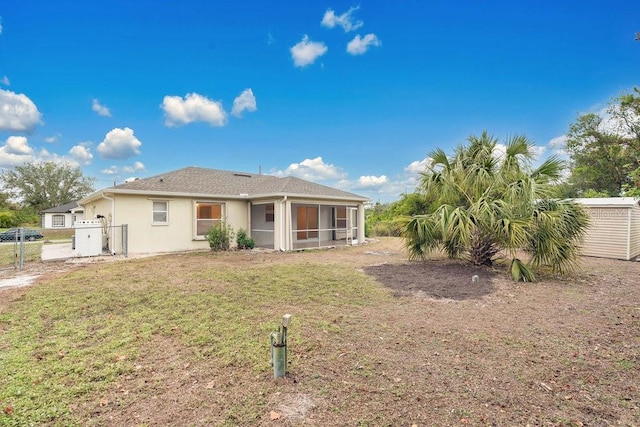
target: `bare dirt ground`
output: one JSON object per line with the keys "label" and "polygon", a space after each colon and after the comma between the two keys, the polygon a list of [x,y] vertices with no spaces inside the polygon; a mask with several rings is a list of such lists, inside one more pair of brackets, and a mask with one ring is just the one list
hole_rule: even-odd
{"label": "bare dirt ground", "polygon": [[[217,413],[228,410],[230,404],[250,405],[257,401],[267,408],[255,421],[244,425],[416,425],[640,426],[640,263],[585,257],[578,272],[570,278],[542,277],[539,283],[513,283],[502,269],[479,268],[437,257],[424,263],[408,261],[399,239],[388,238],[361,246],[295,253],[242,252],[220,258],[220,262],[241,268],[259,263],[320,263],[349,265],[366,273],[394,293],[393,302],[348,313],[337,313],[327,323],[338,332],[306,337],[308,346],[301,348],[292,343],[288,377],[276,382],[267,374],[215,369],[204,361],[194,362],[179,343],[167,340],[155,343],[139,362],[139,374],[125,378],[95,407],[74,409],[86,412],[94,425],[218,425]],[[25,291],[20,288],[0,291],[0,308]],[[123,392],[135,397],[130,405],[115,408],[112,404]],[[87,268],[83,266],[57,264],[54,272],[43,274],[64,274],[64,268]],[[225,426],[237,424],[227,418]]]}

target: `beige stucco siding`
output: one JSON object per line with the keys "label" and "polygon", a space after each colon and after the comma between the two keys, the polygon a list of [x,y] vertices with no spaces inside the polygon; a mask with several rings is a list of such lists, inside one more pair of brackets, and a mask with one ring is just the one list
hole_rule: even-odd
{"label": "beige stucco siding", "polygon": [[[204,249],[208,249],[208,241],[195,236],[195,200],[190,198],[152,197],[119,194],[113,196],[113,208],[110,200],[105,199],[89,205],[88,209],[94,216],[99,214],[111,219],[111,225],[128,225],[128,253],[146,253],[169,252]],[[196,200],[202,202],[217,202],[223,204],[223,214],[228,224],[236,231],[240,228],[247,228],[248,218],[247,201],[237,201]],[[153,205],[154,201],[168,201],[168,221],[164,223],[153,223]]]}
{"label": "beige stucco siding", "polygon": [[582,249],[582,255],[622,259],[628,259],[628,230],[630,209],[625,207],[586,207],[585,209],[589,214],[591,222],[587,235],[583,242]]}

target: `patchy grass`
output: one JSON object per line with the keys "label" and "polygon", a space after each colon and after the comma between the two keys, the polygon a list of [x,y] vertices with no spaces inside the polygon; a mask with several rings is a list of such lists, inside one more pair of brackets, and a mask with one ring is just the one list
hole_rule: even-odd
{"label": "patchy grass", "polygon": [[[568,280],[521,284],[502,279],[503,271],[480,271],[478,289],[462,292],[476,271],[462,264],[432,260],[426,265],[407,264],[397,239],[385,239],[377,245],[295,253],[242,252],[213,254],[204,252],[81,266],[67,273],[54,273],[33,287],[12,291],[0,305],[0,426],[45,425],[195,425],[243,426],[264,425],[555,425],[637,425],[640,418],[637,377],[640,349],[640,290],[637,285],[640,263],[590,260],[581,274]],[[288,376],[275,381],[269,362],[268,338],[284,313],[292,313]],[[461,292],[443,292],[446,281]],[[377,279],[364,273],[374,264]]]}
{"label": "patchy grass", "polygon": [[[323,331],[335,314],[389,299],[388,294],[363,274],[347,268],[337,266],[330,271],[319,265],[270,265],[241,270],[231,267],[193,269],[167,268],[168,258],[156,258],[83,269],[31,289],[0,316],[2,338],[0,362],[0,401],[6,414],[0,414],[0,425],[48,424],[81,425],[87,421],[77,411],[78,405],[92,405],[96,397],[106,392],[117,380],[136,373],[136,361],[156,340],[172,342],[189,350],[186,364],[213,358],[218,369],[240,369],[254,375],[269,374],[267,339],[284,312],[292,312],[294,320],[290,339],[303,348],[310,348],[314,345],[304,338],[305,331]],[[260,406],[249,394],[229,408],[226,416],[241,423],[260,415]],[[212,256],[207,254],[181,258],[198,258],[198,263],[206,264]],[[315,284],[309,286],[310,276]]]}

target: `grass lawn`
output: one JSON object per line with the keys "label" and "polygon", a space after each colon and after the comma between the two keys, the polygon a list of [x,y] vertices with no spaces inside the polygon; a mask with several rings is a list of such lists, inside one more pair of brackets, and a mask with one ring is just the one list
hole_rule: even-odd
{"label": "grass lawn", "polygon": [[[502,278],[502,272],[488,272],[483,295],[458,299],[429,297],[429,269],[424,266],[421,292],[395,292],[367,272],[367,266],[383,263],[396,266],[407,262],[397,239],[389,238],[377,244],[298,253],[194,253],[76,266],[68,271],[49,273],[32,287],[0,292],[0,426],[214,425],[408,425],[632,425],[640,423],[637,376],[640,365],[640,292],[636,283],[640,263],[597,261],[580,275],[562,283],[552,278],[537,284],[515,284]],[[276,381],[269,363],[269,336],[285,313],[292,313],[288,375]],[[466,271],[464,266],[435,259],[439,267]]]}

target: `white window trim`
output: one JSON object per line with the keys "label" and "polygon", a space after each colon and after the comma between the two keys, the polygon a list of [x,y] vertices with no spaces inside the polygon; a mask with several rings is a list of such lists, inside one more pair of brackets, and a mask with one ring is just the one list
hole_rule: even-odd
{"label": "white window trim", "polygon": [[216,200],[194,200],[192,206],[192,228],[193,240],[201,241],[206,240],[206,235],[197,235],[197,220],[198,222],[197,213],[197,204],[217,204],[221,206],[221,216],[220,221],[226,222],[226,204],[224,201]]}
{"label": "white window trim", "polygon": [[[63,228],[65,227],[66,219],[64,214],[52,214],[51,220],[51,224],[52,228]],[[57,217],[62,217],[62,225],[56,225],[54,219]]]}
{"label": "white window trim", "polygon": [[[151,205],[152,209],[151,210],[151,214],[152,218],[151,219],[152,225],[156,225],[161,226],[168,225],[170,220],[170,201],[165,199],[151,199],[149,200],[153,203]],[[166,212],[166,221],[155,221],[154,216],[154,212]],[[155,211],[154,209],[154,203],[165,203],[166,205],[166,211]]]}

